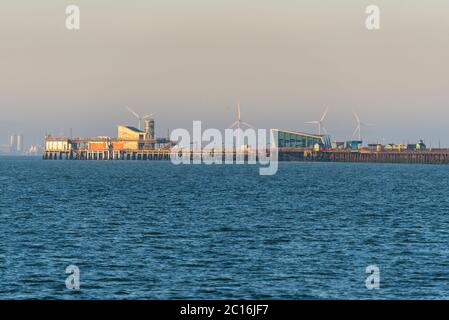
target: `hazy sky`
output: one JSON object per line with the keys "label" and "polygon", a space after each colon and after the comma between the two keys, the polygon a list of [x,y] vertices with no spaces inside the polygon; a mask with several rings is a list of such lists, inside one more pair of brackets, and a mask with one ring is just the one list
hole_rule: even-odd
{"label": "hazy sky", "polygon": [[[422,138],[436,146],[439,140],[449,146],[449,2],[434,0],[303,0],[132,0],[122,1],[100,0],[2,0],[0,6],[0,144],[6,144],[8,132],[24,133],[26,143],[39,143],[46,131],[56,134],[68,132],[70,127],[77,136],[116,135],[116,124],[137,124],[123,106],[127,105],[142,113],[156,112],[156,131],[159,136],[166,135],[167,130],[180,127],[191,128],[193,120],[203,120],[207,127],[225,128],[235,120],[235,103],[241,102],[243,120],[262,128],[284,128],[315,132],[316,128],[302,122],[317,119],[326,106],[331,108],[325,125],[334,138],[340,140],[349,138],[356,125],[350,110],[355,109],[364,121],[377,125],[364,131],[366,141],[405,142]],[[65,28],[65,6],[76,3],[81,9],[81,30],[71,32]],[[365,27],[365,8],[371,3],[381,8],[381,31],[368,31]]]}

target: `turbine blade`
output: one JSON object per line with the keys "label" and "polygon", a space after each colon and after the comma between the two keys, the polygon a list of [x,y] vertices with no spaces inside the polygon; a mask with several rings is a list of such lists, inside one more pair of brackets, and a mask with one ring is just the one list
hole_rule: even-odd
{"label": "turbine blade", "polygon": [[236,121],[228,127],[231,129],[232,129],[237,126],[238,126],[239,122],[240,121]]}
{"label": "turbine blade", "polygon": [[309,121],[307,122],[303,122],[306,124],[319,124],[319,121]]}
{"label": "turbine blade", "polygon": [[353,110],[353,114],[356,119],[358,123],[360,123],[360,119],[356,112],[354,111]]}
{"label": "turbine blade", "polygon": [[130,111],[135,117],[139,119],[140,117],[136,112],[127,106],[126,109],[127,107],[128,111]]}
{"label": "turbine blade", "polygon": [[326,109],[322,116],[320,120],[322,122],[325,118],[326,117],[329,110],[329,108],[326,108]]}
{"label": "turbine blade", "polygon": [[354,131],[352,135],[352,138],[354,138],[356,134],[360,127],[361,126],[357,126]]}
{"label": "turbine blade", "polygon": [[152,114],[146,115],[143,117],[141,118],[144,119],[150,118],[155,115],[155,113],[150,113]]}
{"label": "turbine blade", "polygon": [[241,118],[240,105],[238,102],[237,107],[238,120],[239,122]]}
{"label": "turbine blade", "polygon": [[254,129],[254,127],[246,122],[242,122],[240,123],[250,128]]}

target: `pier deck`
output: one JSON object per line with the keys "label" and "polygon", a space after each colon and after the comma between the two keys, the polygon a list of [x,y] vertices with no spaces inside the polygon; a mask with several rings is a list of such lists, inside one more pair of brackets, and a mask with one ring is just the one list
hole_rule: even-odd
{"label": "pier deck", "polygon": [[[299,148],[281,148],[279,151],[279,161],[308,161],[331,162],[362,162],[385,163],[405,163],[428,164],[449,164],[449,149],[436,149],[416,151],[358,151],[342,150],[314,151],[309,149]],[[97,151],[83,150],[45,151],[43,155],[43,159],[48,160],[152,160],[170,160],[171,149],[155,149],[153,150],[95,150]],[[196,157],[201,157],[201,153],[191,152],[191,158]],[[245,160],[248,160],[248,155],[257,153],[249,151],[245,153]],[[225,156],[222,152],[222,158],[224,161]]]}

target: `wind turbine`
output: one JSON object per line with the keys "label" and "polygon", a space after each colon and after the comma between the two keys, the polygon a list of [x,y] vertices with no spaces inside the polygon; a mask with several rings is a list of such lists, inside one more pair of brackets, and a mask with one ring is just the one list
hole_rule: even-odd
{"label": "wind turbine", "polygon": [[135,111],[128,107],[126,107],[128,110],[129,111],[137,118],[138,122],[138,129],[141,130],[141,121],[147,119],[147,118],[151,118],[155,113],[152,113],[148,115],[146,115],[142,117],[137,113]]}
{"label": "wind turbine", "polygon": [[246,122],[242,121],[241,118],[240,104],[237,104],[237,117],[236,121],[232,124],[231,124],[229,128],[232,129],[240,129],[242,125],[249,128],[253,128],[253,126],[252,126]]}
{"label": "wind turbine", "polygon": [[323,124],[323,122],[326,117],[329,110],[327,107],[326,109],[319,120],[305,122],[305,124],[314,124],[318,125],[318,134],[321,135],[321,131],[323,128],[324,133],[328,134],[327,133],[327,131]]}
{"label": "wind turbine", "polygon": [[237,104],[237,117],[236,121],[232,124],[230,125],[229,129],[237,129],[237,140],[236,142],[238,147],[240,147],[240,130],[242,126],[249,128],[254,128],[254,127],[246,122],[242,121],[241,118],[240,104]]}
{"label": "wind turbine", "polygon": [[361,133],[361,129],[364,125],[366,127],[375,126],[372,124],[361,122],[360,118],[356,112],[354,111],[353,110],[353,114],[357,122],[357,125],[353,133],[352,137],[354,140],[354,138],[358,132],[358,141],[362,141]]}

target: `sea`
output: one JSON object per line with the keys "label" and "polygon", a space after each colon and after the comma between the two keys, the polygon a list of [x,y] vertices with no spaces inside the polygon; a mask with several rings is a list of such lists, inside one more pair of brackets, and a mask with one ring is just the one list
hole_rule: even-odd
{"label": "sea", "polygon": [[[168,161],[45,161],[38,157],[0,157],[0,299],[339,299],[449,299],[449,167],[442,165],[282,162],[276,175],[260,176],[258,165],[175,165]],[[73,274],[74,266],[78,271],[79,289],[68,286],[67,281]]]}

